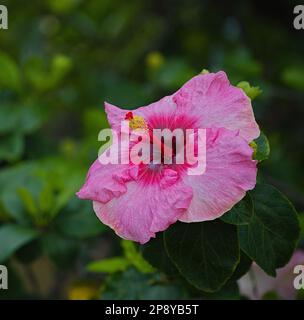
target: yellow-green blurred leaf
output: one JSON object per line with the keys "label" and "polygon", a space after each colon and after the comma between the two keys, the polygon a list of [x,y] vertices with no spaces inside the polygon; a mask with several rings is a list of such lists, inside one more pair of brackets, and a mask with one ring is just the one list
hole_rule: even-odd
{"label": "yellow-green blurred leaf", "polygon": [[22,85],[21,80],[20,72],[18,67],[15,61],[8,55],[6,53],[0,52],[0,87],[3,87],[17,91],[19,91],[20,90]]}
{"label": "yellow-green blurred leaf", "polygon": [[122,240],[121,244],[123,248],[125,256],[128,260],[132,264],[140,271],[143,273],[150,273],[155,271],[155,269],[144,259],[142,255],[137,249],[134,243],[134,242],[126,240]]}
{"label": "yellow-green blurred leaf", "polygon": [[32,217],[36,217],[39,212],[34,199],[32,195],[27,189],[23,187],[19,187],[18,189],[18,193],[21,200],[24,206],[27,211]]}
{"label": "yellow-green blurred leaf", "polygon": [[130,261],[125,258],[121,257],[115,257],[113,258],[105,259],[97,261],[91,262],[87,267],[88,271],[92,272],[96,272],[113,273],[126,270],[129,265],[131,264]]}
{"label": "yellow-green blurred leaf", "polygon": [[241,88],[250,99],[253,100],[260,95],[261,95],[262,91],[258,86],[252,86],[246,81],[242,81],[237,84],[237,87]]}

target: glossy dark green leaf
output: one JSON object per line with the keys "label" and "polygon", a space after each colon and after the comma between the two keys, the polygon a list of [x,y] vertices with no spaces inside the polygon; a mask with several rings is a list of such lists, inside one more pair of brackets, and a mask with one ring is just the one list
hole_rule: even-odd
{"label": "glossy dark green leaf", "polygon": [[299,224],[296,211],[288,199],[275,188],[266,184],[257,184],[256,188],[250,193],[252,197],[254,206],[254,214],[248,225],[239,226],[239,236],[241,249],[261,267],[264,271],[273,276],[276,274],[275,269],[284,266],[289,260],[293,252],[299,237]]}
{"label": "glossy dark green leaf", "polygon": [[202,290],[210,292],[219,290],[233,273],[239,261],[239,246],[236,226],[222,222],[218,219],[213,221],[198,223],[177,223],[170,227],[165,233],[165,246],[169,256],[172,260],[182,275],[193,285]]}
{"label": "glossy dark green leaf", "polygon": [[232,282],[238,280],[248,272],[251,266],[253,261],[241,250],[240,253],[240,260],[233,274],[229,280],[228,282]]}
{"label": "glossy dark green leaf", "polygon": [[151,240],[147,243],[146,244],[141,246],[141,250],[144,258],[154,267],[158,270],[163,272],[168,275],[174,275],[178,274],[178,271],[173,263],[169,257],[165,249],[163,237],[163,234],[158,234],[156,238]]}
{"label": "glossy dark green leaf", "polygon": [[202,298],[208,300],[238,300],[240,297],[239,288],[237,282],[233,281],[228,281],[228,283],[227,283],[216,292],[208,293],[203,292],[201,295]]}
{"label": "glossy dark green leaf", "polygon": [[248,224],[253,214],[253,202],[251,197],[249,193],[239,202],[230,210],[221,217],[221,220],[227,223],[238,225]]}

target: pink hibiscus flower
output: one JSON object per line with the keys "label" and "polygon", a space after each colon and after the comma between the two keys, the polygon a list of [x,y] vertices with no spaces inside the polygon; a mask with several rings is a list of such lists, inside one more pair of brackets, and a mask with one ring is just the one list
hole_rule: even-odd
{"label": "pink hibiscus flower", "polygon": [[231,85],[224,72],[197,75],[175,93],[147,106],[130,111],[105,103],[105,108],[110,126],[119,133],[123,119],[130,121],[130,126],[152,129],[206,129],[206,169],[203,175],[188,175],[185,169],[189,164],[131,164],[101,164],[97,159],[90,168],[85,184],[77,194],[79,198],[92,200],[94,209],[99,219],[105,224],[110,226],[122,238],[145,243],[159,231],[163,231],[178,220],[185,222],[196,222],[216,219],[225,213],[244,197],[247,190],[253,189],[256,183],[256,161],[252,160],[253,151],[249,145],[251,141],[259,136],[259,128],[255,121],[250,100],[242,90]]}

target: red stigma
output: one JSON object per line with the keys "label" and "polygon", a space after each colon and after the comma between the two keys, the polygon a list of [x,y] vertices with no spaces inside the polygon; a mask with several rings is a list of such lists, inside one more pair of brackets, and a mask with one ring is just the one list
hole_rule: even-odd
{"label": "red stigma", "polygon": [[126,120],[132,120],[133,118],[133,113],[132,112],[128,112],[127,114],[126,112],[125,119]]}

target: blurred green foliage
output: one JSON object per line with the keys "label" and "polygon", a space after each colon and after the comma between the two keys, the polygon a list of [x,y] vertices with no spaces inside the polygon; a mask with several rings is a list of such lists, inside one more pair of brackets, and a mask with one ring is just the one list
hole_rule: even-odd
{"label": "blurred green foliage", "polygon": [[[127,108],[132,108],[149,103],[171,93],[190,78],[205,68],[211,71],[225,70],[233,84],[240,86],[253,101],[253,105],[257,120],[269,138],[272,149],[269,159],[260,165],[261,176],[285,192],[300,212],[304,212],[304,143],[303,108],[304,94],[304,33],[292,28],[292,9],[296,1],[278,1],[269,10],[265,2],[237,0],[225,7],[221,2],[208,0],[172,1],[151,1],[35,0],[22,4],[16,0],[3,0],[9,11],[9,30],[0,30],[0,262],[12,265],[11,287],[6,297],[66,297],[67,278],[92,278],[92,271],[118,271],[108,277],[102,272],[93,278],[97,283],[104,282],[102,298],[179,298],[198,295],[178,284],[163,285],[169,279],[163,279],[161,275],[147,272],[152,270],[136,248],[125,242],[122,251],[118,238],[97,220],[89,202],[77,200],[75,193],[83,183],[88,166],[96,158],[99,146],[97,135],[100,129],[108,126],[103,107],[103,100]],[[55,267],[53,283],[46,293],[34,284],[39,276],[33,268],[33,262],[48,258]],[[269,153],[267,140],[259,139],[257,159],[265,159]],[[232,283],[223,298],[230,292],[230,297],[238,296]],[[132,292],[121,291],[130,283],[136,283]],[[96,261],[86,268],[90,261]],[[31,285],[18,285],[24,282]]]}

